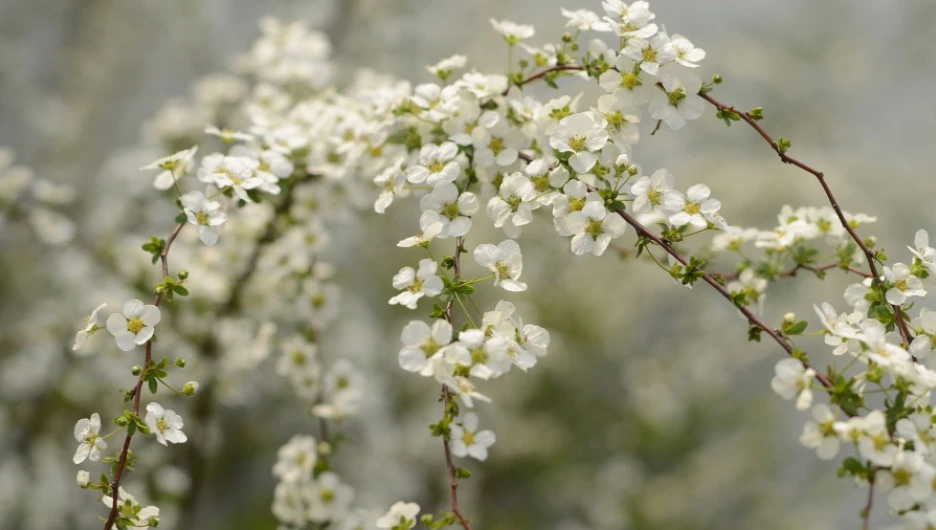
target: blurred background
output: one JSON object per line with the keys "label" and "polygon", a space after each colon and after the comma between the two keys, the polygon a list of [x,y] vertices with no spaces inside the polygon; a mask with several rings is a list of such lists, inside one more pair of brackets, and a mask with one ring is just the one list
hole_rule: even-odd
{"label": "blurred background", "polygon": [[[106,419],[120,413],[118,386],[129,386],[131,358],[115,355],[81,358],[70,352],[74,330],[105,293],[142,295],[157,273],[143,264],[121,262],[109,226],[127,227],[136,205],[116,203],[148,192],[151,180],[134,169],[164,153],[143,150],[158,121],[168,101],[189,98],[198,79],[226,68],[257,36],[260,16],[306,21],[331,35],[340,80],[362,66],[418,82],[431,81],[423,67],[456,52],[469,55],[469,67],[496,73],[506,66],[506,49],[487,21],[491,17],[536,25],[533,45],[555,41],[564,29],[559,7],[601,10],[598,1],[257,0],[0,0],[0,139],[33,174],[76,190],[56,211],[74,221],[77,234],[70,245],[49,245],[70,228],[54,219],[19,224],[10,205],[0,240],[0,529],[98,528],[104,511],[91,493],[74,487],[72,427],[95,409]],[[804,418],[768,389],[779,348],[746,342],[746,325],[721,298],[700,285],[692,291],[676,286],[652,265],[631,260],[574,258],[546,222],[541,230],[524,234],[525,279],[531,291],[513,298],[525,318],[552,331],[550,354],[529,375],[512,374],[490,388],[495,404],[484,408],[481,420],[499,436],[487,463],[465,462],[474,475],[462,485],[463,507],[481,529],[857,529],[865,492],[835,478],[836,462],[821,462],[797,441]],[[712,0],[706,3],[657,0],[650,5],[670,33],[682,33],[709,53],[699,72],[724,76],[715,97],[743,108],[764,106],[767,130],[792,139],[795,155],[825,171],[845,210],[880,216],[869,231],[899,260],[917,228],[933,229],[936,60],[931,37],[936,29],[936,3],[924,0],[885,3],[871,0]],[[368,378],[369,393],[361,414],[346,425],[351,438],[335,464],[356,491],[356,505],[382,511],[395,500],[415,500],[430,511],[447,505],[442,449],[425,427],[439,416],[435,385],[396,369],[399,330],[412,314],[382,302],[393,295],[389,277],[414,257],[391,243],[411,234],[413,220],[393,210],[386,219],[365,213],[334,234],[329,259],[340,269],[341,320],[323,339],[326,356],[352,358]],[[133,475],[133,491],[163,508],[164,528],[270,529],[275,450],[295,433],[318,432],[306,409],[277,382],[273,361],[264,361],[237,383],[247,390],[227,396],[222,391],[203,423],[198,454],[136,442],[143,457],[156,462]],[[707,182],[730,224],[771,228],[782,205],[823,205],[819,188],[809,176],[782,165],[753,132],[737,125],[727,129],[709,113],[681,131],[645,136],[634,153],[646,170],[668,167],[681,187]],[[833,273],[823,282],[805,276],[772,286],[767,299],[768,322],[791,310],[810,320],[813,300],[839,301],[851,279]],[[185,418],[198,414],[188,402],[172,403]],[[189,350],[195,374],[212,368]],[[873,529],[889,520],[885,509],[877,508]],[[821,341],[802,344],[821,360]],[[126,248],[141,245],[147,232],[139,232]],[[90,260],[87,251],[100,248],[104,259]],[[130,282],[136,268],[151,276]]]}

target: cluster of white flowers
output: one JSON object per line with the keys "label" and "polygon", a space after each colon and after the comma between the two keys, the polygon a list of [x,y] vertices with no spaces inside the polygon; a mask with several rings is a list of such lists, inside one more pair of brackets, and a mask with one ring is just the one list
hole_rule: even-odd
{"label": "cluster of white flowers", "polygon": [[[907,529],[925,528],[936,516],[936,444],[936,417],[930,400],[936,381],[932,352],[936,349],[936,313],[921,305],[934,289],[928,280],[936,271],[936,250],[929,246],[928,232],[921,230],[915,236],[911,264],[896,263],[884,269],[877,281],[868,278],[847,288],[843,296],[850,309],[840,313],[828,302],[814,307],[824,329],[825,343],[835,348],[830,353],[850,359],[843,368],[831,367],[823,382],[817,380],[819,374],[799,359],[784,359],[777,364],[773,387],[785,399],[795,399],[798,410],[812,409],[813,420],[805,424],[800,440],[807,447],[814,448],[821,459],[833,459],[845,446],[852,445],[854,453],[843,462],[841,473],[853,476],[862,484],[871,484],[886,495],[890,508],[900,514]],[[830,403],[813,404],[813,393],[819,387],[830,396]]]}
{"label": "cluster of white flowers", "polygon": [[[803,268],[820,273],[810,241],[824,239],[836,252],[836,267],[849,270],[864,259],[832,208],[783,208],[778,228],[767,232],[730,227],[720,214],[721,204],[704,183],[681,190],[665,168],[647,175],[633,159],[643,113],[674,130],[703,115],[705,94],[720,80],[704,83],[693,71],[706,54],[684,37],[663,32],[646,2],[605,1],[603,16],[588,10],[562,11],[573,34],[536,48],[525,43],[535,35],[534,27],[507,21],[490,21],[509,47],[508,74],[471,71],[456,75],[468,62],[459,54],[426,68],[438,81],[415,85],[363,70],[342,90],[333,89],[328,39],[298,23],[262,22],[263,35],[236,67],[255,84],[224,75],[205,80],[194,91],[198,112],[176,101],[151,124],[151,132],[176,152],[141,168],[157,171],[152,187],[176,200],[178,225],[167,241],[154,238],[143,247],[165,269],[152,306],[135,299],[105,320],[99,305],[76,336],[74,349],[82,350],[89,336],[106,327],[124,352],[146,345],[146,366],[135,367],[134,409],[117,418],[115,431],[102,435],[98,413],[77,423],[75,463],[103,460],[108,438],[119,431],[153,433],[160,444],[187,442],[182,418],[154,401],[146,405],[146,419],[138,417],[143,382],[155,393],[169,366],[150,356],[163,297],[188,296],[187,273],[166,271],[169,246],[189,223],[206,247],[230,242],[229,256],[205,249],[199,271],[206,299],[226,309],[250,303],[250,322],[221,311],[218,337],[196,343],[212,345],[222,378],[254,369],[274,345],[281,352],[276,369],[324,426],[318,438],[298,435],[281,448],[272,472],[278,479],[272,511],[284,528],[373,526],[375,520],[351,509],[355,491],[332,470],[330,459],[336,446],[325,429],[360,411],[364,390],[361,375],[347,359],[325,360],[318,337],[336,320],[338,288],[322,255],[330,239],[328,224],[349,218],[352,208],[370,204],[378,214],[410,197],[418,198],[418,233],[397,243],[426,253],[393,276],[391,304],[430,312],[401,329],[400,368],[435,380],[442,386],[443,416],[431,432],[443,438],[451,484],[468,474],[451,462],[451,456],[485,461],[497,437],[481,428],[475,401],[491,402],[479,387],[517,368],[524,372],[535,366],[551,345],[548,330],[523,321],[513,303],[502,299],[483,312],[471,295],[486,281],[508,293],[526,292],[520,238],[524,228],[551,209],[551,224],[575,255],[602,256],[631,224],[637,229],[641,252],[651,244],[643,225],[658,226],[664,249],[702,232],[716,232],[711,251],[738,251],[749,240],[768,255],[762,264],[746,258],[725,288],[736,305],[763,304],[768,281]],[[861,459],[845,465],[846,473],[881,486],[912,529],[916,516],[931,517],[936,452],[929,451],[934,416],[927,402],[936,377],[927,364],[936,343],[936,313],[921,308],[913,319],[905,318],[914,301],[927,295],[924,279],[936,269],[936,253],[922,232],[915,241],[913,264],[884,267],[882,277],[851,286],[845,296],[853,311],[840,315],[828,304],[818,309],[835,355],[850,355],[863,370],[856,375],[818,374],[800,354],[778,363],[772,388],[804,410],[812,406],[818,382],[848,418],[839,419],[831,406],[817,405],[801,440],[825,458],[836,456],[842,443],[854,442]],[[592,103],[579,92],[541,101],[523,90],[538,80],[554,86],[563,75],[593,81],[604,93]],[[145,526],[159,519],[156,507],[143,508],[120,487],[115,517],[124,525]],[[420,506],[399,502],[375,523],[381,529],[413,528]],[[699,265],[678,260],[672,250],[667,271],[690,286]],[[453,511],[438,517],[426,514],[430,528],[465,523],[453,495]],[[78,485],[101,490],[110,508],[117,481],[92,484],[83,470]],[[0,200],[19,193],[15,178],[0,179]],[[863,395],[870,386],[886,395],[883,407],[873,408]],[[478,241],[482,222],[504,233],[493,241]],[[611,36],[613,47],[597,37],[581,47],[576,40],[585,31]],[[205,322],[182,312],[178,327],[196,328]],[[802,333],[793,316],[784,320],[784,335]],[[875,219],[858,214],[846,217],[851,229]],[[210,135],[214,149],[198,149],[200,135]],[[198,386],[192,381],[179,393],[191,395]],[[469,251],[479,273],[465,260]],[[517,46],[526,56],[514,62]]]}
{"label": "cluster of white flowers", "polygon": [[75,224],[61,211],[75,201],[76,195],[74,188],[66,184],[58,184],[44,178],[38,178],[29,167],[13,165],[15,155],[11,149],[0,147],[0,238],[1,240],[8,222],[21,218],[27,220],[33,232],[41,242],[51,245],[64,245],[72,241],[76,234]]}

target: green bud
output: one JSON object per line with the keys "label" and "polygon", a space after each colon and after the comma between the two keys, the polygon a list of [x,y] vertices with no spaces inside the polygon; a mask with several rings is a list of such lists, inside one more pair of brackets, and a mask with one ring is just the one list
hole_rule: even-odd
{"label": "green bud", "polygon": [[196,381],[189,381],[184,384],[182,391],[183,394],[187,396],[193,396],[197,391],[199,387],[199,383]]}
{"label": "green bud", "polygon": [[178,276],[180,280],[186,280],[189,276],[189,271],[183,269],[178,272]]}
{"label": "green bud", "polygon": [[161,284],[154,286],[154,294],[159,295],[160,295],[164,294],[165,290],[165,286]]}
{"label": "green bud", "polygon": [[567,43],[568,43],[572,41],[572,37],[571,33],[567,32],[562,33],[562,42]]}
{"label": "green bud", "polygon": [[184,358],[178,357],[180,358],[176,358],[175,363],[176,366],[180,368],[184,368],[186,365],[186,361]]}
{"label": "green bud", "polygon": [[131,369],[131,373],[135,376],[139,376],[142,372],[142,367],[138,365],[134,365]]}
{"label": "green bud", "polygon": [[712,78],[712,83],[716,85],[721,84],[722,80],[722,77],[718,74],[714,74]]}
{"label": "green bud", "polygon": [[129,419],[124,416],[119,416],[115,418],[114,417],[113,423],[120,427],[126,427],[129,423]]}
{"label": "green bud", "polygon": [[796,322],[796,317],[795,313],[791,312],[787,312],[783,317],[783,322],[787,324],[792,324]]}

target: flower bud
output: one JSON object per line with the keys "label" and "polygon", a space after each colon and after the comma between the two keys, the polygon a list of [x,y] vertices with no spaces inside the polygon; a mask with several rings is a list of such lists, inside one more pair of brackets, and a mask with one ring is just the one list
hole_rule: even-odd
{"label": "flower bud", "polygon": [[183,269],[178,272],[178,276],[180,280],[186,280],[189,276],[189,271]]}
{"label": "flower bud", "polygon": [[722,81],[722,77],[718,74],[714,74],[712,78],[712,83],[718,85],[716,84],[720,84]]}
{"label": "flower bud", "polygon": [[187,396],[191,396],[195,394],[199,387],[199,383],[196,381],[190,381],[185,383],[182,390],[182,393]]}
{"label": "flower bud", "polygon": [[119,416],[115,418],[114,417],[113,423],[120,427],[125,427],[129,424],[129,420],[124,416]]}
{"label": "flower bud", "polygon": [[154,294],[158,295],[162,295],[165,291],[165,287],[162,285],[158,285],[154,287]]}
{"label": "flower bud", "polygon": [[186,365],[186,361],[184,358],[178,357],[180,358],[176,358],[175,363],[176,366],[180,368],[184,368]]}
{"label": "flower bud", "polygon": [[90,483],[90,476],[88,471],[84,470],[80,470],[77,472],[76,481],[78,486],[82,488],[87,488]]}
{"label": "flower bud", "polygon": [[131,373],[135,376],[139,376],[142,372],[142,367],[138,365],[134,365],[131,369]]}
{"label": "flower bud", "polygon": [[317,449],[318,453],[323,456],[327,456],[331,454],[333,448],[330,443],[325,441],[318,442]]}
{"label": "flower bud", "polygon": [[795,313],[791,312],[787,312],[783,317],[783,321],[788,324],[792,324],[796,322],[796,317]]}

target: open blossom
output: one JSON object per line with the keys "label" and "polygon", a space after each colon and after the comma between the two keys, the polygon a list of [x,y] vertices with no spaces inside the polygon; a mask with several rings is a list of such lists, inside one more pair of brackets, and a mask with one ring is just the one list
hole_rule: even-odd
{"label": "open blossom", "polygon": [[121,313],[114,313],[109,316],[106,325],[109,332],[115,337],[118,347],[124,351],[130,351],[137,345],[142,345],[151,339],[154,333],[154,326],[158,324],[161,318],[161,314],[159,308],[153,305],[146,305],[138,299],[134,299],[125,303]]}
{"label": "open blossom", "polygon": [[626,46],[620,53],[638,62],[642,70],[653,76],[658,75],[661,67],[674,61],[677,55],[676,51],[669,37],[663,33],[658,33],[648,39],[642,38],[633,38],[628,40]]}
{"label": "open blossom", "polygon": [[464,415],[462,422],[451,425],[451,450],[453,455],[459,457],[469,456],[480,461],[486,460],[488,453],[488,448],[496,442],[496,436],[491,430],[478,431],[478,418],[476,414],[470,412]]}
{"label": "open blossom", "polygon": [[310,485],[307,498],[309,502],[309,518],[315,522],[324,522],[338,520],[347,515],[355,493],[352,488],[342,482],[334,472],[326,471],[317,477]]}
{"label": "open blossom", "polygon": [[683,204],[683,198],[673,187],[674,179],[671,173],[665,169],[661,169],[648,176],[642,176],[635,180],[630,189],[630,193],[635,197],[632,206],[634,212],[641,215],[654,214],[659,218],[666,218],[667,214],[682,208]]}
{"label": "open blossom", "polygon": [[251,202],[248,192],[264,185],[264,180],[255,174],[260,162],[248,156],[229,156],[219,153],[215,153],[205,157],[198,171],[198,177],[200,181],[214,185],[221,189],[231,189],[238,198],[246,202]]}
{"label": "open blossom", "polygon": [[817,404],[812,409],[812,415],[815,421],[806,423],[803,432],[799,440],[804,446],[815,449],[819,459],[828,460],[834,458],[838,453],[840,446],[840,440],[835,428],[836,417],[830,408],[824,404]]}
{"label": "open blossom", "polygon": [[601,256],[610,244],[611,240],[624,234],[627,224],[619,215],[609,213],[601,201],[588,201],[581,210],[570,213],[565,219],[565,225],[573,235],[571,242],[571,249],[574,254],[579,255],[590,253],[596,256]]}
{"label": "open blossom", "polygon": [[887,302],[894,305],[899,305],[903,304],[911,297],[921,297],[927,294],[920,279],[912,275],[910,269],[906,264],[898,263],[891,267],[884,266],[884,275],[887,280],[892,286],[886,293]]}
{"label": "open blossom", "polygon": [[444,81],[451,75],[454,70],[462,68],[467,64],[467,56],[457,54],[441,60],[435,64],[426,67],[426,70]]}
{"label": "open blossom", "polygon": [[159,403],[151,402],[146,407],[147,413],[145,417],[145,422],[150,429],[156,436],[159,443],[165,446],[167,442],[176,443],[184,443],[187,439],[186,435],[182,432],[183,422],[182,418],[173,411],[164,409]]}
{"label": "open blossom", "polygon": [[598,155],[594,152],[600,150],[608,143],[609,135],[604,122],[604,117],[597,121],[592,112],[582,112],[563,118],[553,132],[550,138],[550,146],[562,153],[573,153],[569,158],[569,164],[576,172],[585,173],[592,169],[598,160]]}
{"label": "open blossom", "polygon": [[434,297],[440,294],[443,288],[443,282],[437,274],[439,265],[434,261],[428,258],[420,261],[418,271],[410,267],[404,267],[393,277],[393,288],[403,291],[389,300],[390,305],[400,304],[410,309],[416,309],[418,300],[424,296]]}
{"label": "open blossom", "polygon": [[651,97],[649,110],[652,117],[663,121],[673,130],[682,128],[687,120],[697,119],[703,114],[705,107],[705,101],[697,94],[701,88],[701,81],[699,77],[690,71],[678,69],[680,70],[668,70],[662,73],[661,82],[665,91],[659,91]]}
{"label": "open blossom", "polygon": [[480,207],[477,197],[473,192],[466,192],[459,194],[457,187],[450,182],[439,182],[429,194],[423,196],[420,201],[420,206],[423,211],[423,215],[427,220],[427,224],[438,222],[442,224],[442,230],[436,235],[441,239],[463,236],[469,232],[472,225],[471,216],[477,213]]}
{"label": "open blossom", "polygon": [[677,212],[670,215],[669,222],[676,226],[682,226],[688,224],[698,228],[706,228],[710,222],[715,222],[715,217],[722,204],[716,199],[710,198],[711,190],[705,184],[696,184],[688,189],[685,198],[680,197],[681,201],[673,199],[671,204]]}
{"label": "open blossom", "polygon": [[568,19],[565,27],[573,27],[579,30],[590,30],[604,32],[612,31],[609,23],[601,19],[598,14],[586,9],[570,10],[562,8],[561,11],[562,16]]}
{"label": "open blossom", "polygon": [[785,358],[777,363],[775,369],[776,374],[771,383],[773,390],[786,400],[796,398],[796,409],[805,410],[811,406],[813,397],[811,384],[816,374],[812,368],[805,368],[799,360],[792,358]]}
{"label": "open blossom", "polygon": [[314,467],[317,461],[317,442],[313,436],[295,435],[284,445],[279,448],[276,462],[273,467],[273,474],[284,482],[296,482],[310,478]]}
{"label": "open blossom", "polygon": [[108,306],[105,302],[96,307],[85,320],[85,324],[83,328],[77,332],[72,350],[76,351],[79,350],[89,336],[104,328],[106,324],[102,311]]}
{"label": "open blossom", "polygon": [[[118,518],[133,526],[147,528],[151,520],[159,521],[159,508],[154,506],[141,506],[131,494],[130,494],[121,486],[118,491]],[[114,500],[112,495],[106,495],[101,498],[104,505],[111,509],[113,505]]]}
{"label": "open blossom", "polygon": [[417,521],[416,518],[420,510],[420,506],[416,503],[406,503],[399,501],[391,506],[390,510],[376,521],[376,526],[381,529],[394,530],[409,530],[415,526]]}
{"label": "open blossom", "polygon": [[926,462],[921,454],[914,451],[900,451],[895,454],[894,460],[889,469],[883,469],[878,472],[875,482],[882,492],[886,492],[889,506],[894,510],[908,510],[916,504],[925,500],[933,493],[933,481],[936,471],[930,463]]}
{"label": "open blossom", "polygon": [[676,53],[675,61],[681,65],[691,68],[699,67],[698,63],[705,58],[706,54],[704,50],[700,48],[696,48],[689,39],[680,35],[676,34],[672,36],[671,43]]}
{"label": "open blossom", "polygon": [[226,222],[226,215],[221,209],[221,204],[216,201],[207,200],[201,192],[193,191],[182,196],[180,200],[184,211],[189,222],[197,227],[199,239],[208,246],[214,245],[219,238],[215,228]]}
{"label": "open blossom", "polygon": [[108,446],[105,441],[100,435],[101,421],[98,413],[93,413],[88,419],[80,419],[76,424],[74,430],[74,435],[79,444],[73,458],[74,464],[79,464],[88,459],[95,461],[99,461],[103,450]]}
{"label": "open blossom", "polygon": [[159,159],[139,169],[144,170],[152,170],[157,169],[162,171],[156,177],[153,184],[156,189],[162,190],[166,190],[172,187],[178,179],[188,173],[192,168],[194,157],[198,149],[197,145],[193,147]]}
{"label": "open blossom", "polygon": [[504,37],[507,42],[512,45],[523,39],[531,38],[535,33],[534,26],[518,24],[507,20],[499,21],[492,18],[490,22],[493,28]]}
{"label": "open blossom", "polygon": [[417,372],[424,376],[433,376],[434,368],[432,361],[442,356],[447,345],[451,343],[453,330],[451,324],[445,320],[437,319],[431,327],[423,321],[412,321],[404,327],[401,336],[403,347],[399,354],[399,364],[405,370],[411,372]]}
{"label": "open blossom", "polygon": [[519,237],[522,226],[530,223],[533,218],[533,206],[531,202],[536,196],[535,188],[527,176],[518,172],[505,177],[496,195],[490,199],[487,205],[487,213],[494,221],[494,227],[502,228],[507,236],[512,238]]}
{"label": "open blossom", "polygon": [[476,262],[481,266],[490,269],[494,274],[494,285],[499,286],[508,291],[524,291],[528,288],[526,284],[517,280],[522,272],[523,265],[520,246],[513,240],[508,239],[496,246],[491,244],[482,244],[475,248],[473,255]]}
{"label": "open blossom", "polygon": [[434,186],[441,182],[453,182],[461,172],[461,167],[455,159],[458,152],[458,146],[452,142],[445,142],[439,145],[429,144],[422,147],[419,152],[418,159],[418,165],[413,165],[406,169],[406,176],[408,181],[415,184],[420,184],[424,182],[430,186]]}

